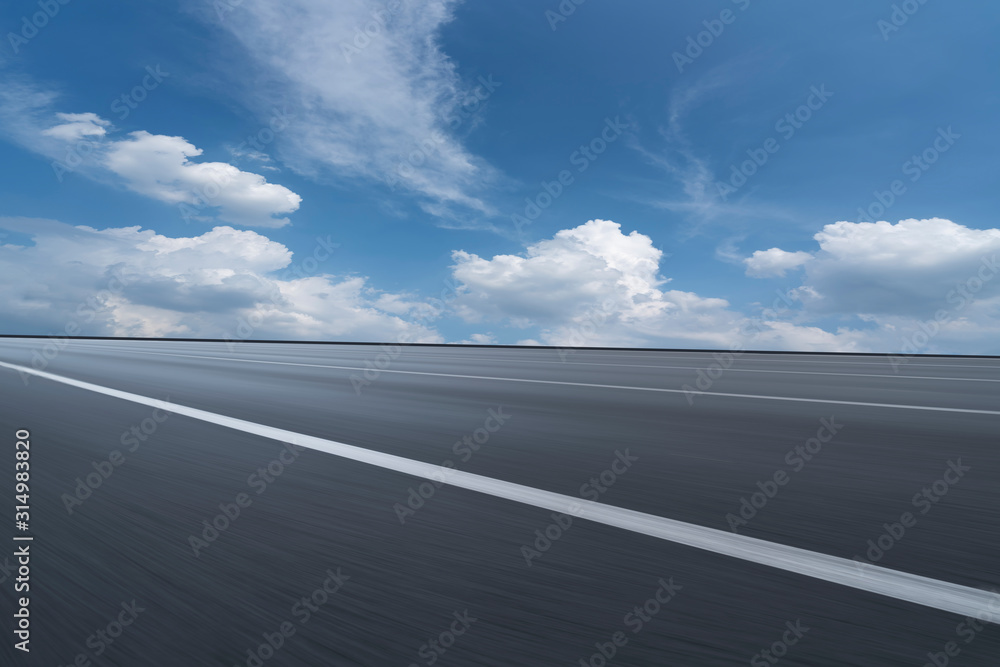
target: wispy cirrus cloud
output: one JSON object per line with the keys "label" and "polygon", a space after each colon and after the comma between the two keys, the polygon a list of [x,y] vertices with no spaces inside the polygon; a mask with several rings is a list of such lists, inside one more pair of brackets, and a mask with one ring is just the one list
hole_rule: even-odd
{"label": "wispy cirrus cloud", "polygon": [[454,129],[463,123],[462,106],[473,100],[477,106],[489,93],[482,82],[464,83],[438,41],[441,28],[451,20],[458,0],[412,0],[405,2],[290,0],[281,4],[247,0],[214,18],[244,45],[255,85],[235,92],[264,114],[275,97],[296,101],[296,122],[277,142],[280,158],[298,172],[323,180],[369,179],[414,193],[431,215],[496,213],[484,194],[488,184],[499,176],[495,169],[465,148]]}
{"label": "wispy cirrus cloud", "polygon": [[631,137],[630,144],[646,161],[666,174],[680,189],[676,194],[643,200],[649,205],[681,214],[694,224],[695,230],[708,223],[731,223],[738,220],[759,219],[794,221],[796,217],[784,208],[765,203],[749,202],[745,196],[724,200],[719,193],[713,155],[691,137],[687,129],[690,115],[703,105],[738,83],[746,74],[747,63],[735,63],[717,67],[690,84],[679,84],[671,94],[664,121],[658,125],[655,139]]}
{"label": "wispy cirrus cloud", "polygon": [[111,123],[93,113],[82,113],[78,114],[68,113],[55,113],[56,118],[63,122],[41,131],[41,136],[52,137],[64,141],[80,140],[86,137],[101,137],[106,135]]}

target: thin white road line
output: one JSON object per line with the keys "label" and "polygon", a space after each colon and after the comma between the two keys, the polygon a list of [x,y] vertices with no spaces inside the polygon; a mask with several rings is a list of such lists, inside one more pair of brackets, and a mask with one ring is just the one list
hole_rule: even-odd
{"label": "thin white road line", "polygon": [[[867,365],[884,366],[891,363],[887,361],[883,363],[859,361],[824,361],[816,360],[800,361],[792,359],[784,359],[764,358],[759,355],[748,355],[742,359],[752,362],[807,364],[844,365]],[[942,367],[974,369],[1000,370],[1000,366],[980,366],[975,364],[976,359],[968,364],[942,364],[906,362],[907,366],[915,368],[933,368]],[[698,359],[704,361],[714,360],[713,356]]]}
{"label": "thin white road line", "polygon": [[[859,377],[932,380],[963,381],[999,382],[1000,379],[990,378],[965,378],[926,376],[915,376],[887,374],[843,373],[812,371],[801,371],[737,368],[730,367],[722,369],[727,372],[766,373],[812,375]],[[530,360],[526,363],[537,364],[541,363],[553,364],[624,367],[656,369],[702,370],[702,367],[660,366],[655,366],[639,364],[618,364],[591,362],[563,362]]]}
{"label": "thin white road line", "polygon": [[[800,357],[831,357],[827,354],[814,354],[771,352],[746,353],[745,362],[759,361],[781,363],[811,363],[835,365],[867,365],[884,366],[893,357],[904,359],[910,368],[930,368],[943,367],[992,370],[1000,370],[1000,366],[979,366],[975,364],[984,360],[979,358],[970,358],[968,364],[947,364],[919,363],[924,359],[934,358],[911,355],[887,353],[883,355],[845,355],[836,361],[806,360],[773,357],[789,356]],[[680,357],[684,361],[713,361],[715,357],[694,357],[685,355],[704,353],[679,351],[652,351],[636,354],[626,347],[619,353],[580,349],[571,347],[538,349],[525,347],[523,351],[540,355],[550,352],[557,353],[567,350],[593,357],[643,359],[649,359],[653,354]],[[459,349],[466,352],[466,348],[429,348],[417,347],[405,349],[427,355],[447,355],[447,359],[486,360],[481,357],[457,356],[453,353]],[[377,348],[395,345],[392,343],[362,343],[350,346],[332,346],[326,348],[337,352],[368,353],[372,350],[355,348]],[[144,343],[176,343],[180,345],[191,345],[202,341],[153,341],[124,339],[118,344],[130,344],[138,346]],[[70,344],[102,349],[117,350],[122,348],[99,345],[113,341],[86,341],[74,340]],[[486,352],[501,355],[507,352],[519,353],[523,350],[514,348],[484,348]],[[886,360],[877,362],[859,361],[849,361],[848,358],[869,359],[882,357]],[[275,344],[284,345],[306,345],[293,340]],[[221,345],[225,343],[208,341],[204,345]],[[498,356],[488,360],[508,361],[502,357]],[[536,360],[533,363],[565,363]],[[0,339],[0,346],[7,339]],[[719,355],[729,351],[720,350]],[[653,359],[661,362],[668,359]],[[312,344],[307,345],[311,348],[317,347]],[[35,339],[17,339],[22,341]]]}
{"label": "thin white road line", "polygon": [[[844,373],[813,371],[802,371],[736,368],[731,367],[723,369],[728,372],[789,374],[833,376],[902,379],[957,381],[1000,382],[998,378],[965,378],[930,376],[917,376],[890,374]],[[704,370],[699,366],[669,366],[638,364],[630,364],[591,362],[571,362],[536,360],[529,359],[525,363],[572,366],[576,365],[654,369],[687,370]],[[456,357],[452,356],[438,361],[457,359],[474,360],[482,362],[496,362],[505,363],[511,360],[497,358],[493,359],[476,357]],[[99,349],[151,354],[177,354],[171,353],[156,352],[137,350],[122,350],[112,347],[103,347]]]}
{"label": "thin white road line", "polygon": [[[378,373],[387,373],[483,380],[556,385],[680,394],[694,394],[708,396],[827,404],[958,413],[995,415],[1000,416],[1000,411],[932,406],[881,403],[808,398],[759,395],[662,388],[532,379],[469,375],[383,369]],[[188,355],[173,353],[136,351],[141,354],[262,364],[363,371],[368,369],[358,367],[258,360],[200,355]]]}
{"label": "thin white road line", "polygon": [[[742,359],[748,362],[769,362],[799,364],[866,365],[884,366],[890,364],[889,357],[896,357],[906,361],[900,364],[913,367],[946,367],[1000,370],[1000,366],[980,366],[975,364],[986,360],[977,358],[969,360],[968,364],[951,364],[919,363],[927,357],[902,355],[883,355],[859,357],[849,357],[853,359],[875,359],[884,356],[885,361],[851,361],[847,359],[829,360],[797,359],[805,355],[775,352],[771,353],[754,353],[744,352]],[[598,353],[587,350],[569,347],[549,350],[554,353],[562,351],[593,357],[606,358],[650,359],[654,361],[713,361],[716,357],[703,357],[683,356],[685,353],[671,353],[649,352],[648,356],[636,355],[623,355]],[[676,359],[660,358],[653,358],[653,355],[663,355],[676,357]],[[815,355],[830,359],[831,355]],[[724,354],[730,351],[720,350],[718,354]],[[797,358],[773,358],[783,356]],[[540,355],[545,351],[540,350],[536,353]]]}
{"label": "thin white road line", "polygon": [[565,495],[375,451],[339,442],[289,431],[24,367],[0,361],[0,366],[82,389],[148,406],[239,431],[320,451],[348,459],[422,478],[438,481],[484,494],[573,516],[665,540],[957,614],[992,619],[1000,595],[986,591],[766,541],[759,539]]}
{"label": "thin white road line", "polygon": [[[870,365],[883,366],[890,363],[889,359],[893,357],[906,360],[906,365],[912,368],[923,367],[933,368],[942,367],[973,369],[1000,370],[1000,366],[979,366],[975,364],[984,360],[972,357],[967,364],[947,364],[919,363],[924,358],[917,355],[892,354],[878,355],[886,357],[885,361],[878,362],[838,360],[830,361],[770,358],[777,356],[791,356],[800,357],[811,356],[830,357],[825,354],[812,355],[808,354],[772,352],[762,353],[747,353],[743,359],[748,362],[759,361],[781,363],[811,363],[837,365]],[[533,353],[542,354],[549,352],[557,353],[563,350],[582,353],[591,356],[622,358],[650,358],[634,354],[610,354],[570,347],[534,350],[526,347],[524,351],[534,351]],[[485,360],[481,357],[465,356],[466,357],[455,356],[453,350],[445,348],[406,348],[426,354],[439,353],[453,359]],[[644,354],[653,355],[662,355],[681,356],[690,353],[669,351],[652,351]],[[714,361],[715,357],[684,357],[682,361]],[[521,350],[510,348],[485,348],[490,352],[521,352]],[[391,343],[373,343],[368,345],[373,348],[395,345]],[[872,359],[871,355],[863,356],[845,355],[851,358]],[[97,347],[84,341],[73,341],[73,344],[80,344]],[[369,350],[348,349],[347,352],[369,352]],[[565,363],[538,360],[532,363]],[[151,341],[121,341],[139,344]],[[495,357],[495,361],[510,361],[501,357]],[[207,345],[221,345],[225,343],[208,342]],[[295,345],[294,340],[279,344]],[[102,349],[121,349],[113,347],[106,347]],[[631,352],[626,347],[623,352]],[[719,354],[724,354],[728,351],[720,351]],[[365,344],[360,344],[353,347],[360,347]],[[668,359],[656,359],[661,362]],[[169,343],[178,341],[164,341]],[[316,347],[310,343],[309,347]]]}
{"label": "thin white road line", "polygon": [[[746,362],[767,362],[799,364],[805,364],[809,363],[833,365],[873,365],[883,367],[891,362],[840,361],[800,360],[792,359],[776,359],[755,354],[746,353],[741,359]],[[982,366],[974,365],[975,361],[983,360],[971,360],[970,364],[936,364],[907,361],[905,365],[911,368],[932,368],[943,367],[973,369],[1000,370],[1000,366]],[[715,357],[684,357],[678,361],[715,361]],[[497,357],[493,360],[502,361],[509,361],[501,357]],[[616,355],[602,355],[589,355],[590,356],[611,357]],[[653,359],[653,361],[671,361],[671,359]],[[479,357],[462,357],[466,359],[483,359]],[[626,358],[641,358],[636,356],[623,357]],[[578,350],[582,353],[586,353],[586,350]],[[547,362],[548,363],[565,363],[561,362]],[[534,360],[528,360],[534,363],[538,363]],[[572,351],[574,348],[565,348]],[[904,359],[902,355],[897,355]],[[459,358],[453,356],[449,358]]]}

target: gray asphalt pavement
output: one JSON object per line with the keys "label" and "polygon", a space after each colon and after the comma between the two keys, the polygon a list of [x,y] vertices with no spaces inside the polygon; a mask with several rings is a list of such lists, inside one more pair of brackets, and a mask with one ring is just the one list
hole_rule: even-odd
{"label": "gray asphalt pavement", "polygon": [[[12,453],[18,428],[31,432],[31,653],[14,650],[15,545],[0,551],[0,603],[6,622],[0,665],[300,666],[809,665],[997,665],[1000,649],[1000,600],[979,620],[920,604],[594,521],[380,467],[4,367],[0,369],[0,441]],[[92,340],[57,345],[48,339],[0,339],[0,362],[210,413],[516,484],[857,562],[860,573],[873,565],[979,590],[1000,590],[1000,359],[670,352]],[[14,545],[14,458],[5,456],[1,540]]]}

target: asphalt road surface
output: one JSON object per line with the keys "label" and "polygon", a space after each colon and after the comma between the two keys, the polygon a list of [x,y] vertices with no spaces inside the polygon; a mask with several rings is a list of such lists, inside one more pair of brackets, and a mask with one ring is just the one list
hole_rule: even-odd
{"label": "asphalt road surface", "polygon": [[[774,354],[579,350],[92,340],[58,345],[49,339],[0,339],[0,441],[4,454],[0,603],[4,620],[1,665],[244,666],[450,666],[953,665],[1000,665],[1000,569],[1000,359]],[[21,428],[30,431],[30,519],[27,531],[14,526],[15,445]],[[30,544],[30,654],[15,649],[17,556]]]}

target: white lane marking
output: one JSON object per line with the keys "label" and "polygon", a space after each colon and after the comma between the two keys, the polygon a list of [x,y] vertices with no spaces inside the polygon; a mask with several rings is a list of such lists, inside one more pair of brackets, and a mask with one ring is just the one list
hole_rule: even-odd
{"label": "white lane marking", "polygon": [[[924,359],[933,359],[937,357],[922,357],[918,355],[890,354],[870,356],[846,355],[835,361],[807,360],[800,360],[799,357],[824,357],[828,359],[834,355],[770,352],[754,353],[744,352],[743,360],[750,362],[755,361],[785,363],[814,363],[838,365],[870,365],[883,366],[890,363],[892,357],[903,359],[908,367],[948,367],[972,369],[989,369],[1000,370],[1000,366],[981,366],[976,363],[996,358],[970,358],[968,364],[948,364],[918,363]],[[623,354],[632,351],[624,347],[621,353],[607,353],[571,347],[538,349],[525,347],[524,351],[540,355],[550,352],[555,353],[564,352],[577,353],[591,357],[622,359],[650,359],[654,355],[663,355],[677,358],[651,360],[656,361],[716,361],[715,357],[703,357],[685,356],[692,353],[665,351],[654,351],[637,354]],[[427,354],[437,353],[450,359],[455,358],[482,361],[482,357],[467,356],[461,357],[453,356],[454,350],[468,351],[468,348],[422,348],[411,348]],[[498,361],[510,361],[501,355],[506,352],[518,353],[522,350],[506,348],[486,348],[485,352],[496,352],[498,356],[488,359]],[[846,359],[879,359],[884,357],[883,361],[849,361]],[[345,351],[363,353],[368,353],[372,350],[353,349]],[[371,347],[392,346],[392,342],[391,343],[371,344]],[[778,356],[793,356],[797,358],[772,358]],[[720,350],[718,354],[730,353],[726,350]],[[570,362],[549,362],[543,363],[570,363]]]}
{"label": "white lane marking", "polygon": [[[1000,411],[959,408],[897,404],[791,397],[715,392],[688,391],[681,389],[662,388],[546,380],[469,375],[382,369],[379,373],[387,373],[454,378],[556,385],[680,394],[694,393],[706,396],[744,398],[759,400],[768,400],[827,404],[958,413],[994,415],[1000,416]],[[136,351],[140,354],[249,363],[347,370],[365,371],[365,368],[347,366],[270,361],[199,355],[188,355],[173,353]]]}
{"label": "white lane marking", "polygon": [[[887,357],[895,356],[906,360],[904,366],[916,368],[926,368],[947,367],[971,369],[985,369],[1000,370],[1000,366],[981,366],[975,364],[985,359],[971,359],[969,364],[947,364],[919,363],[921,356],[891,355],[884,355],[887,360],[879,362],[839,360],[833,361],[786,359],[776,359],[771,356],[780,356],[782,353],[752,353],[746,352],[742,359],[747,362],[766,362],[802,364],[859,365],[867,365],[884,366],[891,363]],[[571,348],[562,348],[549,351],[558,353],[561,349],[579,353],[583,355],[601,358],[607,358],[650,359],[651,355],[664,354],[657,352],[649,352],[650,356],[630,355],[602,354],[593,353],[587,350]],[[679,352],[678,359],[651,359],[655,361],[716,361],[715,357],[694,357],[682,356]],[[787,353],[786,356],[800,357],[805,355]],[[469,359],[482,359],[479,357],[465,357]],[[829,358],[832,355],[815,355]],[[537,354],[542,354],[545,350],[539,350]],[[506,360],[498,356],[496,360]],[[872,359],[872,357],[852,357]],[[720,354],[728,353],[723,350]]]}
{"label": "white lane marking", "polygon": [[[835,376],[859,377],[930,380],[963,381],[1000,382],[1000,379],[988,378],[964,378],[929,376],[915,376],[888,374],[842,373],[811,371],[800,371],[738,368],[723,368],[727,372],[764,373]],[[645,364],[619,364],[592,362],[563,362],[531,360],[527,363],[536,364],[542,363],[547,364],[582,365],[597,366],[626,367],[656,369],[704,370],[700,367],[644,365]]]}
{"label": "white lane marking", "polygon": [[[998,378],[965,378],[930,376],[915,376],[891,374],[841,373],[829,372],[734,368],[723,369],[727,372],[791,374],[875,378],[958,381],[1000,382]],[[570,366],[575,365],[640,368],[649,369],[691,370],[697,371],[703,368],[696,366],[666,366],[642,364],[622,364],[618,363],[546,361],[529,359],[524,362],[532,364],[542,364]],[[438,361],[461,360],[475,360],[481,362],[495,362],[506,363],[511,359],[450,356]],[[99,347],[98,349],[154,354],[172,354],[170,353],[160,353],[137,350],[123,350],[113,347]],[[89,346],[93,348],[98,346]]]}
{"label": "white lane marking", "polygon": [[160,409],[258,436],[298,445],[352,460],[548,510],[571,514],[577,517],[665,540],[961,615],[993,619],[991,605],[996,605],[1000,597],[990,592],[741,535],[565,495],[367,449],[360,447],[264,425],[0,361],[0,366],[93,392]]}
{"label": "white lane marking", "polygon": [[[844,358],[833,361],[770,358],[777,356],[805,357],[809,356],[830,357],[830,354],[815,354],[768,352],[752,353],[746,352],[745,361],[750,362],[758,361],[780,363],[810,363],[840,365],[868,365],[885,366],[893,357],[906,360],[906,365],[911,368],[929,368],[944,367],[980,370],[1000,370],[1000,366],[982,366],[976,364],[985,360],[984,358],[969,358],[968,364],[947,364],[919,363],[923,359],[932,359],[937,357],[923,357],[919,355],[891,354],[866,356],[844,354]],[[593,357],[649,359],[651,355],[681,356],[683,361],[714,361],[715,357],[691,357],[682,355],[693,354],[683,351],[652,351],[642,354],[623,354],[632,351],[628,348],[622,348],[622,354],[616,353],[607,354],[603,352],[570,347],[564,348],[536,348],[524,347],[524,351],[530,351],[540,355],[549,352],[557,353],[563,350],[582,353]],[[449,359],[462,359],[482,361],[481,357],[466,356],[462,357],[454,356],[454,350],[466,351],[470,348],[458,346],[453,348],[417,347],[408,349],[430,355],[436,353],[447,354]],[[336,348],[338,352],[371,353],[370,349],[349,349],[348,346],[332,345],[329,348]],[[483,348],[488,351],[500,353],[511,352],[517,353],[523,350],[511,348]],[[74,340],[71,344],[98,347],[98,342]],[[885,361],[874,362],[860,361],[848,361],[847,358],[869,359],[885,357]],[[139,345],[154,341],[122,339],[122,343]],[[371,348],[396,345],[393,343],[372,343],[366,345]],[[189,342],[167,341],[162,342],[190,345],[200,342],[193,340]],[[298,345],[293,341],[275,344],[286,345]],[[224,343],[209,342],[205,345],[223,345]],[[500,357],[489,360],[504,361],[510,360]],[[115,347],[105,347],[101,349],[120,350]],[[316,348],[314,344],[308,344],[308,348]],[[367,344],[359,344],[352,347],[362,347]],[[565,363],[561,362],[539,362],[541,363]],[[718,353],[727,353],[722,350]],[[987,357],[991,360],[996,357]],[[4,339],[0,339],[1,345]]]}

